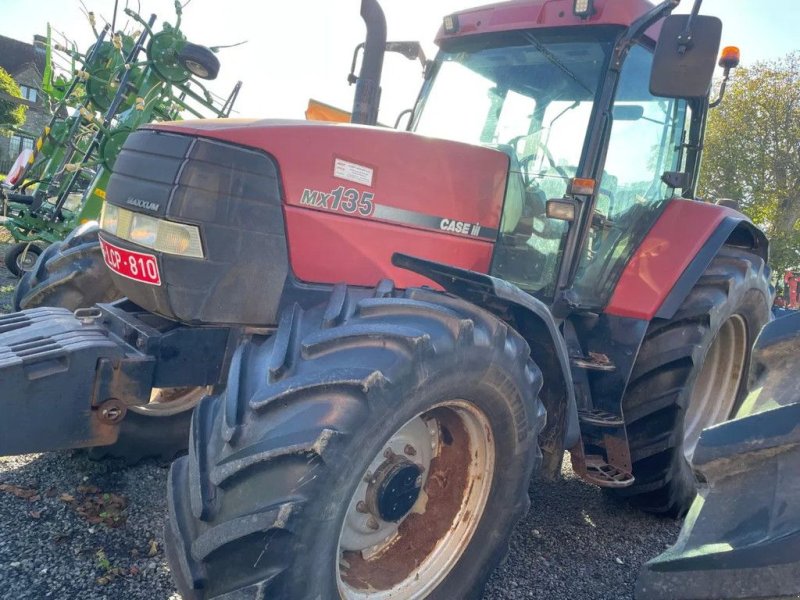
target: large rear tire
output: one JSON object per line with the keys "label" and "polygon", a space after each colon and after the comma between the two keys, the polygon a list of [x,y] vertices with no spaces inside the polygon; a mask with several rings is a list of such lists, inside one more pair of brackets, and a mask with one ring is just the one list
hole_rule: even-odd
{"label": "large rear tire", "polygon": [[337,286],[328,304],[305,312],[295,305],[284,313],[274,337],[254,337],[234,355],[225,394],[203,400],[193,418],[189,456],[174,462],[168,484],[167,556],[183,598],[367,598],[467,598],[478,597],[493,568],[506,553],[511,529],[529,506],[527,489],[532,469],[542,459],[536,441],[545,413],[536,395],[542,381],[524,340],[491,314],[455,298],[424,290],[410,290],[398,297],[385,282],[375,295],[356,302],[344,286]]}
{"label": "large rear tire", "polygon": [[623,400],[623,409],[629,440],[635,483],[630,487],[612,491],[645,511],[675,516],[685,513],[694,498],[696,486],[690,463],[701,430],[732,417],[746,393],[746,378],[753,342],[764,324],[769,320],[771,297],[768,269],[761,258],[747,250],[725,246],[711,263],[672,319],[653,321],[649,326]]}

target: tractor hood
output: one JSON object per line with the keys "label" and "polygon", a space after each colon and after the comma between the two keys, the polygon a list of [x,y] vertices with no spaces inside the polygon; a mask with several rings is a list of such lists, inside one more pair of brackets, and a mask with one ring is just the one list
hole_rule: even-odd
{"label": "tractor hood", "polygon": [[[371,194],[376,209],[368,214],[366,210],[351,211],[353,215],[392,222],[392,218],[385,218],[392,210],[377,209],[378,206],[420,214],[420,219],[409,219],[405,224],[426,229],[424,217],[439,217],[431,224],[436,230],[444,218],[482,226],[483,234],[475,237],[493,240],[499,223],[509,163],[508,156],[497,150],[383,128],[348,124],[284,120],[225,119],[185,121],[151,125],[145,128],[214,139],[262,151],[274,158],[279,168],[286,204],[336,212],[320,204],[312,205],[302,201],[307,191],[331,191],[340,186]],[[350,214],[345,210],[337,210],[342,214]]]}
{"label": "tractor hood", "polygon": [[274,325],[284,288],[289,282],[374,286],[380,279],[392,278],[400,288],[433,283],[423,276],[394,266],[390,258],[397,251],[406,251],[422,258],[487,273],[499,228],[509,166],[509,156],[497,150],[374,127],[297,121],[232,120],[175,122],[148,126],[131,134],[120,153],[108,189],[100,239],[118,289],[141,307],[166,317],[187,323]]}

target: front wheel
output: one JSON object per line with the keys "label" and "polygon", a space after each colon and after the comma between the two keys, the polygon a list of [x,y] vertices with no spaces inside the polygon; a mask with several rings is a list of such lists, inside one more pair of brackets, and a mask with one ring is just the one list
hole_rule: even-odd
{"label": "front wheel", "polygon": [[131,407],[121,423],[118,438],[114,444],[89,448],[88,453],[90,459],[119,458],[132,465],[146,458],[153,458],[163,461],[171,461],[187,449],[192,410],[211,391],[211,387],[181,387],[177,388],[157,388],[152,390],[150,402],[144,406]]}
{"label": "front wheel", "polygon": [[73,311],[79,308],[89,307],[101,302],[110,302],[123,296],[116,288],[103,259],[98,235],[99,227],[96,222],[89,222],[75,229],[62,241],[50,245],[44,252],[33,268],[22,276],[15,290],[14,303],[16,311],[43,306],[59,306]]}
{"label": "front wheel", "polygon": [[170,520],[166,532],[168,557],[183,598],[260,597],[291,598],[469,598],[479,596],[488,576],[505,553],[512,528],[529,506],[527,491],[531,471],[541,458],[535,439],[544,422],[543,408],[536,395],[542,381],[524,340],[492,315],[465,302],[430,291],[411,290],[399,297],[383,293],[356,301],[342,286],[333,292],[329,305],[304,312],[295,306],[283,316],[277,333],[269,339],[254,337],[233,358],[226,393],[202,401],[193,418],[189,456],[174,462],[169,483]]}
{"label": "front wheel", "polygon": [[32,243],[24,242],[16,244],[9,249],[5,256],[5,264],[8,270],[16,277],[21,277],[26,273],[33,269],[39,256],[43,251],[41,247]]}

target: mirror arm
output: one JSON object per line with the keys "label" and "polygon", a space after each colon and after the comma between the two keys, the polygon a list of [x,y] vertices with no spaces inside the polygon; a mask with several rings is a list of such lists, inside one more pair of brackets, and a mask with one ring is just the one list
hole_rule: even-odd
{"label": "mirror arm", "polygon": [[716,100],[715,100],[709,104],[709,108],[711,109],[715,108],[720,105],[724,97],[727,83],[729,79],[729,75],[731,69],[726,67],[724,70],[723,77],[720,87],[719,94]]}
{"label": "mirror arm", "polygon": [[694,19],[698,14],[703,0],[695,0],[694,4],[688,19],[684,30],[678,37],[678,53],[682,55],[693,45],[693,35],[692,26]]}

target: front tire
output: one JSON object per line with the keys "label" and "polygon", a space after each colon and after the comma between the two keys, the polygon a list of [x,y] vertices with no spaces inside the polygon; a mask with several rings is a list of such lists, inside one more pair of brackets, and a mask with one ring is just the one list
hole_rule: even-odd
{"label": "front tire", "polygon": [[695,495],[696,485],[690,462],[701,430],[726,420],[733,415],[746,394],[746,378],[752,345],[761,328],[769,320],[771,297],[768,269],[763,260],[748,250],[725,246],[710,264],[671,320],[653,320],[648,329],[623,400],[623,409],[631,452],[635,482],[631,487],[611,491],[615,495],[628,499],[635,506],[648,512],[679,516],[686,513]]}
{"label": "front tire", "polygon": [[166,534],[168,558],[183,598],[260,597],[289,598],[346,598],[421,597],[466,598],[478,596],[492,570],[505,554],[512,527],[529,507],[527,488],[532,469],[542,458],[535,440],[544,422],[543,408],[536,395],[542,381],[524,340],[491,314],[457,299],[430,291],[412,290],[398,296],[383,283],[374,296],[357,301],[343,285],[334,289],[329,305],[303,312],[297,305],[286,312],[274,337],[253,337],[233,358],[226,392],[203,400],[193,417],[189,456],[175,461],[170,473],[168,496],[170,516]]}
{"label": "front tire", "polygon": [[99,302],[109,302],[124,296],[115,286],[104,262],[98,236],[99,227],[96,222],[89,222],[72,231],[64,241],[51,244],[40,257],[33,269],[23,275],[16,288],[14,298],[15,310],[22,310],[39,306],[56,306],[74,310],[81,308],[90,307]]}

